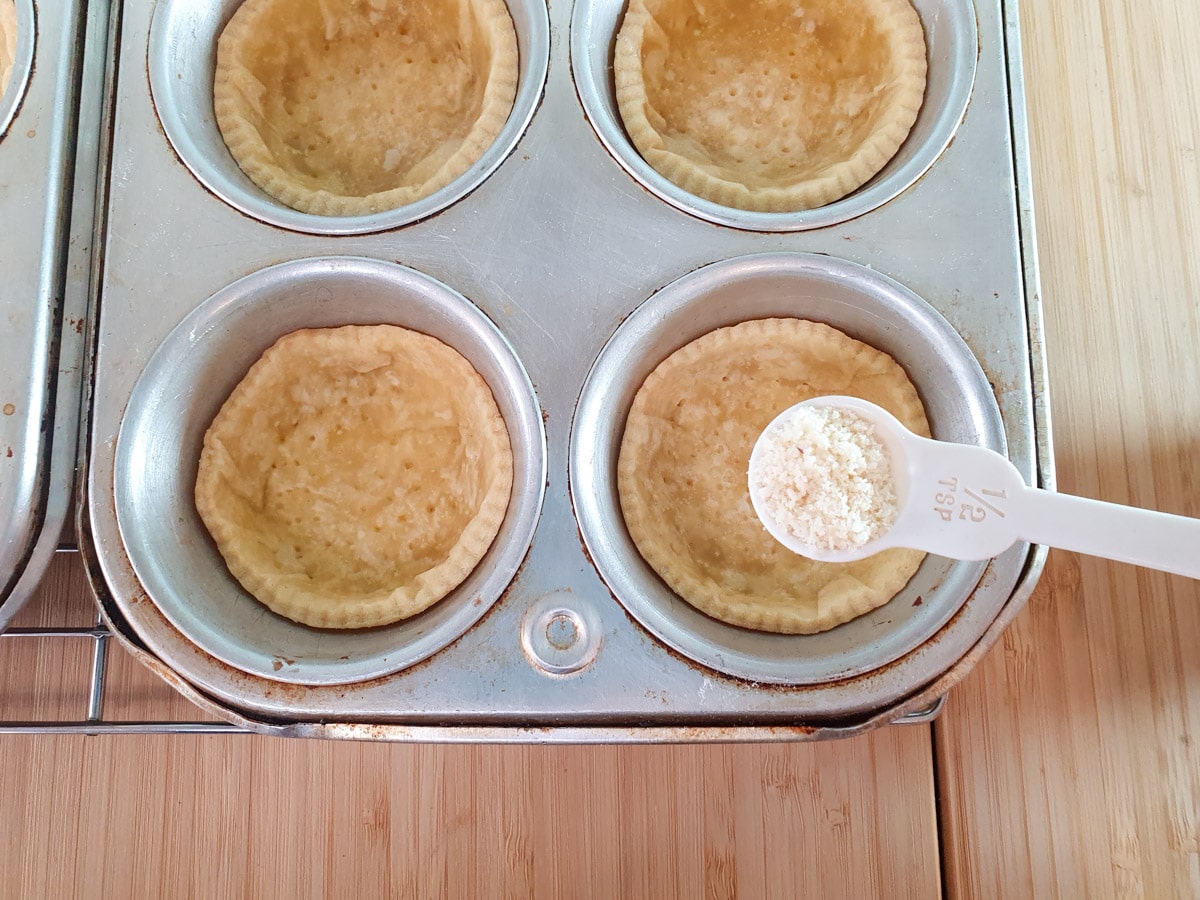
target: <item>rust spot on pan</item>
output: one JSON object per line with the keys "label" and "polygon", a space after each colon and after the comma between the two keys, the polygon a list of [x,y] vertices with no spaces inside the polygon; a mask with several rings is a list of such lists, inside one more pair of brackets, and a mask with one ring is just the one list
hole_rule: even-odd
{"label": "rust spot on pan", "polygon": [[[995,578],[993,566],[988,566],[979,582],[966,597],[954,614],[939,631],[920,646],[904,656],[852,679],[867,685],[884,678],[901,666],[914,654],[928,651],[943,641],[954,625],[979,593],[988,589]],[[955,670],[962,665],[966,657],[951,664],[947,672]],[[973,660],[955,679],[955,684],[974,664]],[[914,685],[914,694],[926,685]],[[935,678],[936,683],[945,677],[945,672]]]}
{"label": "rust spot on pan", "polygon": [[[719,732],[735,726],[700,725],[700,726],[670,727],[672,738],[684,743],[710,743],[721,740]],[[796,741],[807,740],[821,731],[821,727],[798,725],[753,725],[755,733],[769,733],[775,741]]]}
{"label": "rust spot on pan", "polygon": [[[516,572],[506,588],[497,599],[483,614],[478,621],[457,638],[430,656],[398,672],[367,682],[355,682],[354,687],[379,684],[401,676],[407,676],[428,666],[440,655],[455,646],[469,634],[483,625],[508,599],[522,575],[528,561],[531,545]],[[478,606],[482,605],[482,597],[476,597],[472,604]]]}
{"label": "rust spot on pan", "polygon": [[[369,688],[420,670],[445,650],[451,648],[495,612],[509,596],[528,559],[528,552],[513,580],[493,605],[472,628],[430,657],[400,671],[376,679],[345,685],[314,686],[282,682],[247,673],[228,665],[180,636],[179,642],[202,666],[215,671],[212,681],[219,681],[227,692],[248,694],[283,705],[320,704],[330,705],[330,698],[344,697],[347,692]],[[188,682],[191,688],[201,693],[215,704],[237,715],[253,717],[254,721],[270,724],[289,723],[300,720],[248,709],[235,703],[212,696]],[[130,599],[136,604],[146,601],[146,613],[156,618],[155,627],[169,630],[179,635],[177,630],[142,590]],[[279,671],[286,665],[294,664],[295,660],[280,656],[271,663],[274,670]],[[177,678],[184,680],[173,669],[161,664]]]}
{"label": "rust spot on pan", "polygon": [[[811,690],[815,686],[766,683],[748,680],[717,671],[682,654],[649,632],[625,607],[601,578],[609,594],[630,623],[670,656],[687,666],[705,675],[731,684],[762,692],[782,694],[794,694]],[[946,624],[924,644],[898,659],[865,673],[823,683],[823,686],[841,683],[861,683],[865,685],[883,678],[906,662],[912,654],[936,646],[959,618],[978,592],[987,589],[994,580],[994,569],[989,565],[979,581]],[[577,527],[577,534],[582,552],[594,569],[595,564],[583,538],[582,531]],[[960,679],[975,664],[972,660],[956,680]],[[924,602],[923,597],[918,595],[912,606],[921,606]],[[951,671],[963,664],[965,658],[952,664]]]}

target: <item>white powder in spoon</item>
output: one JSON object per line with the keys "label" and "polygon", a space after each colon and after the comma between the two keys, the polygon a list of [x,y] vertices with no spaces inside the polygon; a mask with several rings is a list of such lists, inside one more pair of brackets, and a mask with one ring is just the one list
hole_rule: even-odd
{"label": "white powder in spoon", "polygon": [[874,425],[854,411],[836,407],[802,407],[762,435],[754,488],[766,512],[796,540],[815,549],[838,551],[861,546],[887,532],[897,517],[897,499],[888,450],[877,436]]}

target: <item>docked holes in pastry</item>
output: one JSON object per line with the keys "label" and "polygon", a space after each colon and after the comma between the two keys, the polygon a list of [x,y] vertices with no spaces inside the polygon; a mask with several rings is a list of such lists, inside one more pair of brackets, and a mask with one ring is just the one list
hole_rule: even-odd
{"label": "docked holes in pastry", "polygon": [[411,204],[438,191],[465,173],[497,138],[512,110],[518,81],[518,47],[513,23],[504,0],[343,0],[338,4],[317,0],[245,0],[219,37],[214,85],[214,107],[221,134],[238,165],[265,192],[289,207],[311,214],[333,216],[368,215]]}
{"label": "docked holes in pastry", "polygon": [[223,406],[205,435],[195,489],[196,507],[232,573],[249,592],[276,613],[308,625],[330,628],[357,628],[384,625],[415,615],[447,595],[471,573],[493,542],[505,517],[513,481],[513,457],[506,427],[487,383],[458,352],[432,337],[393,325],[301,330],[283,337],[253,366]]}
{"label": "docked holes in pastry", "polygon": [[751,508],[747,480],[749,458],[756,438],[779,413],[797,403],[826,394],[857,396],[886,408],[914,432],[929,437],[929,425],[917,391],[899,364],[886,354],[826,325],[806,320],[780,318],[751,321],[713,331],[684,346],[660,363],[637,391],[625,428],[618,456],[618,494],[627,529],[643,558],[681,598],[712,617],[740,626],[779,633],[813,633],[826,630],[886,603],[907,584],[925,555],[914,550],[890,550],[853,564],[820,563],[794,554],[771,538]]}
{"label": "docked holes in pastry", "polygon": [[726,206],[750,211],[791,212],[823,206],[852,192],[881,170],[904,142],[919,112],[925,90],[926,50],[920,18],[907,0],[680,0],[631,0],[617,36],[614,64],[616,98],[625,129],[641,156],[664,177],[695,195]]}

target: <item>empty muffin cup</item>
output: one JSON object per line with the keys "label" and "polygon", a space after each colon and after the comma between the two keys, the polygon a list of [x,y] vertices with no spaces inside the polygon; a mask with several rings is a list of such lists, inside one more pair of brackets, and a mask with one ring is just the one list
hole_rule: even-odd
{"label": "empty muffin cup", "polygon": [[[716,161],[683,168],[691,174],[669,178],[642,156],[631,137],[631,127],[641,135],[651,126],[665,127],[657,113],[633,125],[623,119],[619,106],[613,56],[629,51],[616,40],[626,13],[626,3],[620,0],[576,4],[572,21],[571,52],[573,72],[580,100],[598,137],[617,162],[646,189],[683,211],[715,223],[755,231],[797,231],[834,225],[869,212],[902,193],[928,171],[951,141],[965,113],[974,82],[978,50],[977,22],[971,0],[912,0],[924,34],[927,67],[923,100],[905,140],[886,163],[866,183],[839,199],[798,211],[758,211],[776,207],[736,208],[732,198],[747,191],[721,174]],[[770,100],[761,89],[755,90],[753,67],[730,80],[719,66],[724,62],[706,55],[713,77],[729,82],[728,91],[746,93],[753,102],[766,105]],[[778,168],[784,148],[795,154],[797,141],[780,139],[783,143],[768,141],[752,153],[766,153],[772,169]],[[696,152],[695,138],[679,138],[678,146],[657,151],[668,162]],[[705,125],[719,133],[733,133],[736,124],[720,120],[719,110],[705,108]],[[699,190],[701,183],[730,198],[716,201],[685,189],[680,182]],[[772,114],[769,107],[755,113],[766,125]],[[865,166],[869,153],[857,164]],[[797,17],[796,28],[806,25]]]}
{"label": "empty muffin cup", "polygon": [[[543,424],[533,388],[518,358],[492,322],[468,300],[436,280],[396,264],[351,257],[301,259],[260,270],[224,288],[202,303],[166,337],[140,376],[123,419],[116,448],[114,496],[121,537],[132,566],[148,596],[183,635],[206,653],[244,672],[274,680],[315,685],[351,683],[394,673],[432,655],[458,638],[487,613],[512,580],[531,543],[544,492],[546,464]],[[197,512],[197,473],[206,432],[248,370],[280,338],[302,330],[392,324],[440,342],[464,358],[487,385],[504,425],[512,455],[512,484],[498,532],[477,564],[447,595],[406,619],[372,628],[309,627],[271,611],[234,577]],[[356,488],[370,490],[370,471],[360,478]],[[306,419],[294,433],[305,440]],[[258,432],[272,420],[264,413]],[[369,358],[358,369],[372,372]]]}
{"label": "empty muffin cup", "polygon": [[[696,662],[723,673],[756,682],[799,685],[822,684],[862,675],[903,657],[931,639],[955,614],[981,579],[986,563],[953,561],[928,555],[891,601],[828,630],[810,634],[786,634],[735,625],[709,616],[681,598],[645,559],[630,534],[618,488],[618,461],[634,398],[650,374],[675,351],[724,327],[769,319],[802,319],[825,324],[893,358],[918,392],[934,438],[1004,450],[1003,424],[989,385],[976,359],[953,328],[927,303],[891,279],[856,264],[824,256],[778,253],[736,258],[706,266],[662,288],[625,320],[600,354],[584,386],[574,420],[569,461],[572,496],[584,540],[600,574],[629,613],[660,640]],[[745,485],[746,472],[738,470],[727,475]],[[680,407],[676,415],[687,418],[693,411]]]}
{"label": "empty muffin cup", "polygon": [[[364,234],[414,223],[452,205],[480,185],[509,156],[532,118],[543,91],[549,58],[549,27],[546,7],[531,0],[508,0],[506,7],[495,0],[480,0],[480,33],[460,42],[444,34],[431,49],[420,44],[422,28],[394,22],[371,4],[350,4],[365,37],[378,42],[381,34],[412,43],[410,51],[354,55],[341,46],[334,24],[312,37],[304,79],[293,74],[293,66],[258,46],[261,37],[279,29],[262,15],[267,1],[244,4],[251,16],[238,17],[243,1],[163,0],[155,9],[151,25],[148,67],[154,106],[168,139],[187,168],[211,192],[252,218],[290,230],[318,234]],[[484,81],[447,59],[452,52],[471,57],[486,71],[487,22],[495,20],[516,37],[515,89],[510,67],[494,68]],[[427,62],[431,75],[402,97],[388,86],[401,73]],[[362,91],[348,95],[341,82],[315,72],[318,66],[332,66]],[[467,130],[459,129],[456,117],[478,104],[479,120]],[[218,37],[230,53],[237,64],[218,72]],[[379,122],[402,114],[410,126],[395,132],[379,128]],[[430,141],[417,141],[418,125],[432,129]],[[274,107],[287,126],[268,121]],[[347,129],[366,128],[369,133],[354,138]],[[459,104],[451,102],[454,91],[462,93]],[[262,79],[287,89],[267,88]]]}

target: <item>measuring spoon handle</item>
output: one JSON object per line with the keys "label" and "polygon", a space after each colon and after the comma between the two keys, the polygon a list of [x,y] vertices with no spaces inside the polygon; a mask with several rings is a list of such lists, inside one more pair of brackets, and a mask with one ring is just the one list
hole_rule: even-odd
{"label": "measuring spoon handle", "polygon": [[1190,577],[1200,579],[1200,519],[1147,510],[1026,487],[1020,503],[1021,514],[1016,524],[1022,538],[1032,542]]}

